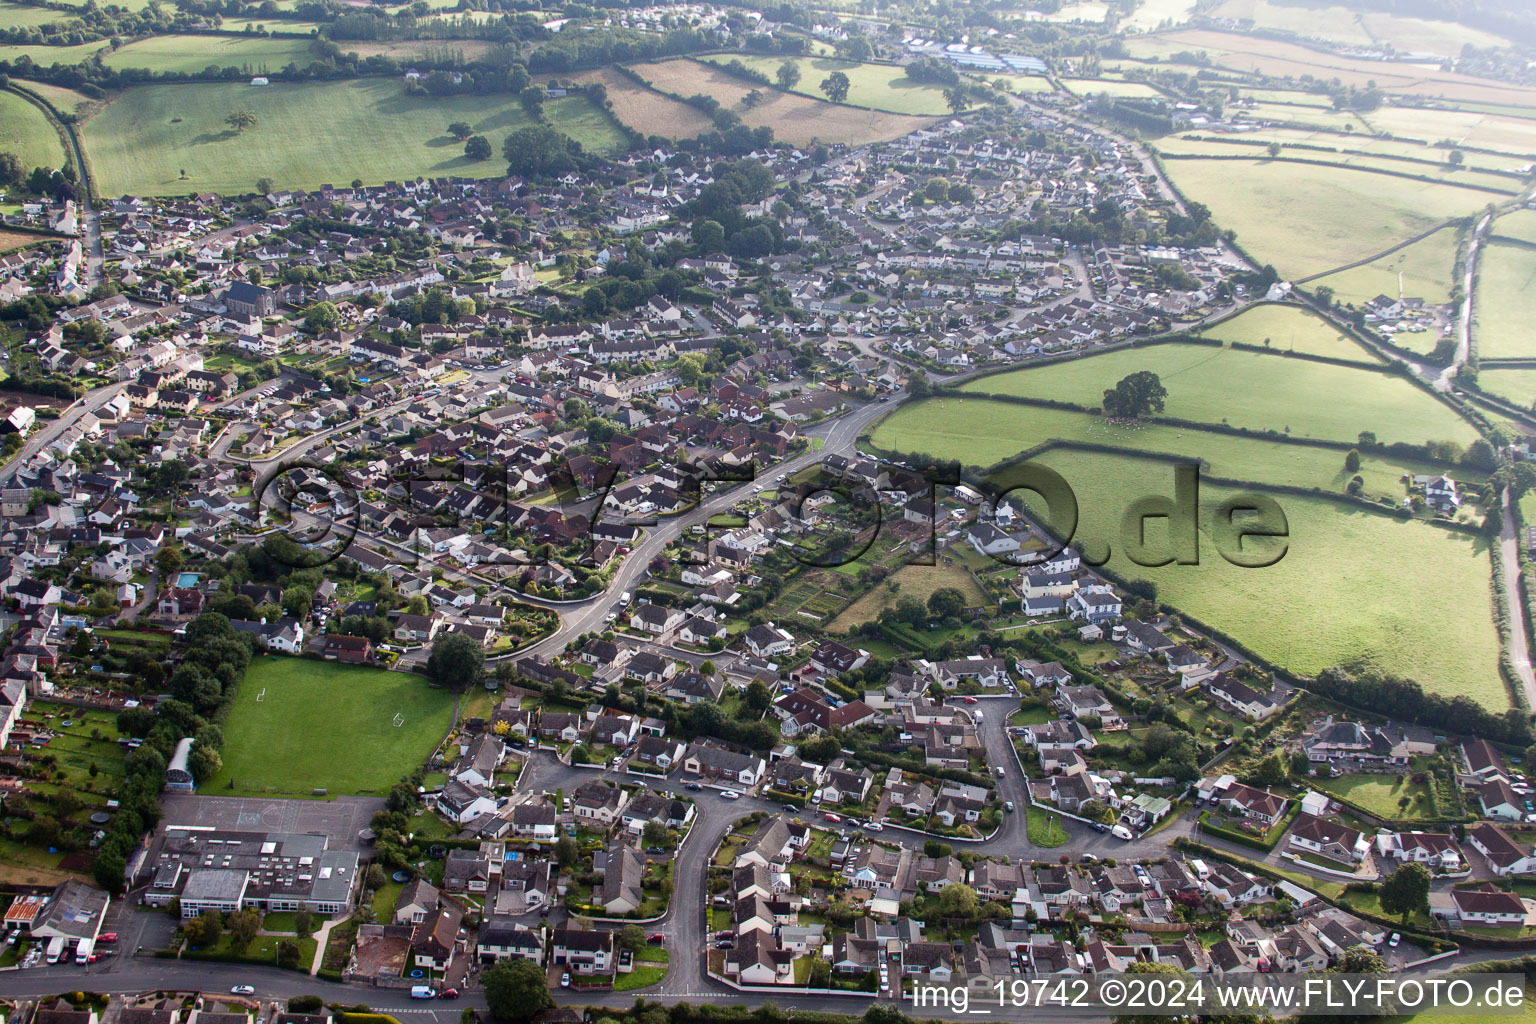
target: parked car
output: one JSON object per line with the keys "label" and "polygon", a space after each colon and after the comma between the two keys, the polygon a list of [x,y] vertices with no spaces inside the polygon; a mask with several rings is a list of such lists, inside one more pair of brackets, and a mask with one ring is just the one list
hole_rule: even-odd
{"label": "parked car", "polygon": [[1005,802],[1005,810],[1011,813],[1015,811],[1014,803],[1010,800]]}
{"label": "parked car", "polygon": [[785,811],[791,814],[799,814],[800,808],[794,805],[788,804],[783,805]]}
{"label": "parked car", "polygon": [[740,795],[737,791],[726,790],[721,792],[721,798],[727,800],[733,801],[739,799]]}
{"label": "parked car", "polygon": [[824,820],[834,823],[840,823],[842,820],[841,816],[831,812],[824,813]]}
{"label": "parked car", "polygon": [[647,942],[654,945],[663,944],[665,936],[661,933],[652,933],[647,938]]}
{"label": "parked car", "polygon": [[563,988],[568,988],[571,983],[571,977],[569,972],[563,972],[560,981],[560,986]]}
{"label": "parked car", "polygon": [[454,999],[458,998],[459,994],[458,990],[454,988],[444,988],[438,994],[438,998],[443,999]]}
{"label": "parked car", "polygon": [[962,698],[964,703],[973,705],[979,702],[976,697],[967,695]]}
{"label": "parked car", "polygon": [[1389,945],[1391,948],[1395,948],[1399,946],[1401,939],[1401,935],[1397,932],[1393,932],[1390,937],[1389,941]]}
{"label": "parked car", "polygon": [[883,831],[883,825],[877,821],[870,821],[861,826],[867,831],[878,832]]}
{"label": "parked car", "polygon": [[253,987],[249,985],[237,985],[232,987],[230,991],[232,994],[249,996],[254,995],[255,991]]}
{"label": "parked car", "polygon": [[687,784],[686,788],[690,791],[702,791],[703,787],[700,783],[695,782]]}

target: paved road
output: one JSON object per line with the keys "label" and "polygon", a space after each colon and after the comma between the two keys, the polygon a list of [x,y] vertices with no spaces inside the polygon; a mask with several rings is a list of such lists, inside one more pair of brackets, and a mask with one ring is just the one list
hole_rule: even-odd
{"label": "paved road", "polygon": [[1457,311],[1456,326],[1456,352],[1453,361],[1432,378],[1432,383],[1438,390],[1445,391],[1450,389],[1454,375],[1470,359],[1470,339],[1477,256],[1486,231],[1493,219],[1492,213],[1486,213],[1477,224],[1470,240],[1464,268],[1463,286],[1463,300]]}
{"label": "paved road", "polygon": [[126,386],[122,383],[114,383],[93,389],[64,409],[56,420],[48,421],[30,435],[15,456],[0,465],[0,480],[7,479],[26,461],[44,449],[81,418],[85,413],[98,411],[103,404]]}
{"label": "paved road", "polygon": [[1501,495],[1503,521],[1500,536],[1500,570],[1504,578],[1507,612],[1510,625],[1510,653],[1513,664],[1523,686],[1528,708],[1536,708],[1536,672],[1533,672],[1521,594],[1523,583],[1520,567],[1518,547],[1524,541],[1516,533],[1510,492],[1506,488]]}

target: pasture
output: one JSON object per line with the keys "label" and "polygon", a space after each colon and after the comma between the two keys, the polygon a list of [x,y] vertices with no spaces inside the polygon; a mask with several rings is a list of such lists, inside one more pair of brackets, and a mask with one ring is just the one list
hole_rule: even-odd
{"label": "pasture", "polygon": [[39,44],[10,44],[0,45],[0,61],[17,63],[25,59],[41,67],[47,68],[57,64],[72,66],[87,60],[94,54],[109,47],[109,42],[101,40],[67,46],[58,46]]}
{"label": "pasture", "polygon": [[672,138],[689,138],[713,129],[713,121],[697,108],[645,88],[609,67],[573,75],[573,80],[580,84],[598,82],[604,86],[614,114],[620,122],[648,136],[654,134]]}
{"label": "pasture", "polygon": [[766,57],[729,55],[706,58],[709,62],[722,65],[738,58],[747,66],[766,75],[772,80],[778,67],[787,59],[794,61],[802,76],[792,92],[820,100],[826,98],[818,86],[832,72],[840,71],[848,76],[851,82],[847,103],[900,114],[921,115],[943,115],[949,112],[942,86],[910,80],[901,67],[877,64],[865,64],[835,59],[811,57]]}
{"label": "pasture", "polygon": [[426,759],[452,725],[453,694],[429,687],[422,676],[270,654],[253,659],[224,724],[223,768],[200,788],[206,793],[276,792],[304,796],[319,787],[332,796],[363,793],[382,794]]}
{"label": "pasture", "polygon": [[62,113],[74,113],[79,111],[81,107],[99,102],[75,90],[34,81],[26,81],[25,88],[29,91],[35,93],[50,103]]}
{"label": "pasture", "polygon": [[1141,82],[1105,79],[1061,78],[1059,83],[1070,93],[1083,97],[1106,95],[1118,98],[1128,97],[1135,98],[1160,98],[1164,96],[1162,92],[1149,84]]}
{"label": "pasture", "polygon": [[[1386,106],[1369,113],[1370,122],[1379,130],[1403,137],[1421,139],[1431,142],[1447,139],[1458,145],[1468,145],[1495,150],[1528,160],[1536,147],[1536,123],[1527,118],[1511,117],[1475,111],[1394,106]],[[1469,154],[1470,162],[1476,163],[1484,159],[1483,154]]]}
{"label": "pasture", "polygon": [[[882,448],[908,453],[922,452],[988,467],[1046,442],[1059,441],[1113,446],[1130,452],[1178,456],[1201,463],[1203,474],[1214,477],[1344,493],[1352,474],[1344,469],[1345,452],[1331,448],[1283,443],[1185,427],[1113,422],[1087,413],[974,399],[943,398],[908,404],[877,424],[871,440]],[[1397,502],[1405,494],[1401,478],[1406,474],[1437,474],[1445,468],[1428,462],[1363,453],[1358,473],[1364,481],[1363,496]],[[1458,470],[1458,478],[1478,479]]]}
{"label": "pasture", "polygon": [[0,91],[0,150],[14,153],[26,169],[41,166],[56,168],[62,165],[65,159],[63,145],[55,128],[40,108],[30,101],[14,93]]}
{"label": "pasture", "polygon": [[1311,287],[1325,285],[1333,289],[1337,301],[1359,305],[1379,295],[1421,297],[1430,305],[1448,303],[1454,282],[1457,233],[1453,227],[1447,227],[1401,249],[1355,268],[1333,274],[1309,283]]}
{"label": "pasture", "polygon": [[1139,349],[1128,349],[980,378],[963,385],[962,391],[980,394],[1014,394],[1073,402],[1089,408],[1100,407],[1104,391],[1129,374],[1144,369],[1157,373],[1168,392],[1165,416],[1257,430],[1274,430],[1300,437],[1353,441],[1361,431],[1373,431],[1383,442],[1451,440],[1466,444],[1478,438],[1476,430],[1449,407],[1395,374],[1285,358],[1279,355],[1182,344],[1165,344]]}
{"label": "pasture", "polygon": [[818,141],[846,143],[851,146],[896,138],[933,124],[933,118],[859,109],[768,88],[763,90],[764,102],[748,110],[741,103],[753,87],[709,64],[684,58],[634,65],[633,69],[662,91],[683,97],[704,93],[740,115],[748,127],[771,126],[777,138],[801,147]]}
{"label": "pasture", "polygon": [[1297,352],[1378,364],[1382,361],[1375,353],[1334,328],[1311,311],[1297,306],[1265,303],[1250,307],[1236,316],[1204,330],[1202,335],[1228,342],[1239,342],[1264,346],[1278,352]]}
{"label": "pasture", "polygon": [[[887,581],[879,584],[848,607],[827,626],[828,632],[843,632],[876,618],[885,608],[893,606],[902,598],[911,597],[925,602],[932,593],[941,588],[950,587],[958,589],[965,595],[968,607],[984,604],[986,600],[971,574],[960,566],[940,564],[935,566],[905,565],[894,572]],[[894,582],[898,589],[892,592],[887,582]]]}
{"label": "pasture", "polygon": [[48,8],[11,3],[2,3],[0,7],[0,29],[12,29],[37,27],[71,19],[71,15]]}
{"label": "pasture", "polygon": [[[1288,671],[1311,675],[1333,665],[1362,658],[1387,671],[1413,678],[1436,693],[1465,694],[1496,711],[1510,704],[1498,671],[1499,637],[1493,621],[1489,556],[1484,539],[1347,507],[1325,499],[1275,494],[1288,522],[1285,556],[1268,568],[1238,568],[1219,556],[1210,535],[1210,517],[1217,504],[1236,492],[1214,484],[1201,487],[1199,565],[1145,568],[1128,561],[1120,543],[1121,517],[1131,503],[1145,495],[1172,495],[1172,479],[1167,467],[1131,457],[1063,450],[1044,453],[1038,461],[1062,473],[1075,492],[1080,510],[1078,536],[1092,550],[1111,544],[1110,570],[1156,582],[1160,599],[1216,628],[1243,639],[1255,651]],[[1166,524],[1148,519],[1147,535],[1153,551],[1162,550]]]}
{"label": "pasture", "polygon": [[[1413,143],[1374,140],[1320,131],[1277,129],[1246,133],[1240,138],[1202,136],[1196,133],[1159,140],[1158,149],[1167,154],[1226,157],[1244,157],[1281,162],[1322,163],[1397,176],[1407,174],[1432,178],[1445,183],[1497,193],[1512,194],[1520,189],[1521,179],[1494,172],[1496,164],[1513,165],[1515,157],[1483,159],[1482,153],[1473,155],[1474,166],[1455,167],[1447,162],[1447,151]],[[1278,157],[1269,157],[1262,144],[1273,141],[1285,146]],[[1325,148],[1302,148],[1289,143],[1301,143]]]}
{"label": "pasture", "polygon": [[[530,122],[520,103],[508,96],[459,96],[441,99],[406,95],[396,80],[361,80],[254,87],[241,83],[142,86],[124,91],[85,124],[83,136],[94,171],[104,194],[182,194],[204,190],[240,193],[252,190],[258,177],[270,177],[278,187],[307,188],[359,178],[369,183],[428,175],[499,176],[506,172],[499,150],[505,137]],[[545,107],[547,119],[589,149],[611,152],[622,146],[622,136],[608,118],[580,95],[549,102]],[[491,140],[495,153],[488,161],[470,161],[445,129],[451,121],[464,120]],[[241,134],[228,129],[223,120],[232,110],[249,107],[259,118],[256,126]]]}
{"label": "pasture", "polygon": [[1491,234],[1528,242],[1536,246],[1536,210],[1520,209],[1503,215],[1497,219],[1491,227]]}
{"label": "pasture", "polygon": [[236,67],[253,76],[277,71],[290,63],[305,65],[315,59],[309,40],[293,38],[189,35],[152,36],[106,52],[102,62],[113,69],[142,68],[152,71],[190,74],[199,73],[211,67],[222,68]]}
{"label": "pasture", "polygon": [[1482,247],[1477,259],[1477,282],[1474,291],[1474,328],[1478,356],[1482,359],[1513,358],[1536,358],[1536,341],[1531,332],[1531,324],[1536,321],[1536,249],[1494,242]]}
{"label": "pasture", "polygon": [[1238,243],[1262,262],[1272,262],[1284,277],[1303,278],[1329,271],[1384,250],[1449,219],[1466,216],[1484,207],[1495,197],[1489,193],[1447,185],[1386,176],[1362,170],[1257,160],[1216,160],[1182,159],[1165,161],[1167,173],[1185,194],[1209,206],[1217,223],[1236,232]]}

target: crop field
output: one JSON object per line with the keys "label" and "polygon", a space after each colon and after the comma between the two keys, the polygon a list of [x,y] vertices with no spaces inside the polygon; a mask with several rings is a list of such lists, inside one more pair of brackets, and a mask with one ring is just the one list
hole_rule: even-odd
{"label": "crop field", "polygon": [[1360,16],[1341,6],[1296,6],[1272,4],[1262,0],[1226,0],[1211,12],[1213,17],[1253,23],[1254,28],[1281,31],[1348,45],[1367,46],[1373,38],[1360,22]]}
{"label": "crop field", "polygon": [[634,70],[662,91],[678,96],[709,95],[739,114],[748,126],[770,125],[776,137],[799,147],[818,141],[843,142],[851,146],[896,138],[933,124],[933,118],[859,109],[765,88],[765,102],[749,110],[740,105],[752,86],[706,63],[683,59],[633,65]]}
{"label": "crop field", "polygon": [[1094,409],[1101,404],[1104,391],[1129,374],[1144,369],[1157,373],[1168,392],[1166,416],[1252,429],[1281,431],[1300,437],[1352,441],[1363,431],[1373,431],[1383,442],[1445,440],[1469,443],[1478,437],[1476,430],[1453,410],[1401,378],[1388,373],[1286,358],[1278,355],[1192,345],[1168,344],[1125,350],[990,376],[966,383],[961,390],[972,393],[1013,394],[1073,402]]}
{"label": "crop field", "polygon": [[1366,264],[1310,282],[1309,286],[1325,285],[1333,289],[1337,300],[1344,303],[1361,304],[1379,295],[1421,297],[1429,304],[1443,304],[1449,301],[1454,276],[1457,236],[1455,228],[1446,227],[1417,242]]}
{"label": "crop field", "polygon": [[[270,177],[279,187],[310,187],[358,178],[370,183],[428,175],[501,176],[506,170],[499,151],[504,137],[531,123],[519,102],[507,96],[458,96],[439,100],[405,95],[398,81],[366,78],[352,81],[255,87],[231,83],[144,86],[126,90],[87,122],[83,134],[95,175],[104,194],[182,194],[206,189],[238,193],[252,190],[257,177]],[[590,149],[610,152],[623,138],[607,117],[579,95],[547,103],[548,120]],[[492,142],[496,155],[485,161],[471,162],[444,129],[450,121],[465,120]],[[232,110],[251,108],[259,123],[242,134],[230,130],[223,121]]]}
{"label": "crop field", "polygon": [[949,112],[942,86],[915,81],[907,77],[902,67],[811,57],[762,57],[734,55],[708,58],[710,63],[723,64],[738,58],[747,66],[766,75],[772,80],[777,69],[787,59],[794,60],[802,74],[793,92],[819,100],[825,98],[819,87],[821,82],[834,71],[841,71],[851,79],[848,103],[900,114],[923,115],[943,115]]}
{"label": "crop field", "polygon": [[1262,262],[1273,262],[1283,276],[1298,278],[1325,272],[1382,251],[1448,219],[1469,215],[1487,205],[1495,197],[1485,192],[1370,173],[1366,171],[1255,160],[1248,161],[1183,159],[1165,162],[1170,177],[1189,196],[1208,205],[1217,223],[1236,231],[1238,243]]}
{"label": "crop field", "polygon": [[7,29],[37,27],[69,19],[71,15],[48,8],[9,3],[2,3],[0,7],[0,28]]}
{"label": "crop field", "polygon": [[853,603],[826,627],[831,632],[842,632],[874,619],[887,607],[894,606],[901,598],[912,597],[925,602],[934,591],[944,587],[953,587],[965,594],[968,607],[985,603],[985,597],[969,572],[959,566],[943,563],[934,566],[906,565],[894,572],[887,580],[896,582],[898,590],[893,593],[884,581]]}
{"label": "crop field", "polygon": [[[1344,452],[1329,448],[1291,444],[1182,427],[1112,422],[1091,414],[975,399],[957,400],[947,398],[906,405],[877,425],[871,439],[881,448],[909,453],[920,452],[988,467],[1051,440],[1113,446],[1136,452],[1181,456],[1201,463],[1206,476],[1344,493],[1352,474],[1344,469]],[[1444,467],[1432,463],[1363,453],[1358,475],[1364,480],[1363,497],[1397,502],[1404,496],[1403,475],[1444,473]],[[1479,480],[1479,476],[1457,469],[1458,479]],[[1171,474],[1165,461],[1161,473]]]}
{"label": "crop field", "polygon": [[1532,334],[1532,325],[1536,320],[1536,249],[1492,242],[1481,249],[1477,262],[1477,283],[1474,290],[1475,322],[1474,328],[1478,354],[1481,359],[1512,358],[1536,358],[1536,338]]}
{"label": "crop field", "polygon": [[613,105],[613,112],[620,122],[648,136],[654,134],[674,138],[690,138],[713,128],[713,121],[697,108],[647,89],[609,67],[580,73],[573,80],[582,84],[597,82],[604,85],[608,98]]}
{"label": "crop field", "polygon": [[1157,98],[1165,96],[1162,92],[1149,84],[1140,82],[1104,79],[1061,78],[1060,82],[1067,91],[1078,96],[1086,97],[1104,94],[1114,97]]}
{"label": "crop field", "polygon": [[147,38],[107,52],[102,63],[115,69],[142,68],[157,72],[198,73],[211,66],[220,68],[235,67],[253,75],[277,71],[292,61],[304,65],[314,59],[309,40],[290,38],[189,35],[167,35]]}
{"label": "crop field", "polygon": [[1280,352],[1297,352],[1379,364],[1381,360],[1374,351],[1359,344],[1307,309],[1285,304],[1261,304],[1249,308],[1231,319],[1206,329],[1203,335],[1227,342],[1239,342],[1264,346]]}
{"label": "crop field", "polygon": [[[1238,568],[1219,556],[1209,535],[1209,515],[1233,490],[1213,485],[1201,488],[1200,565],[1144,568],[1129,562],[1120,546],[1120,519],[1130,503],[1145,495],[1173,493],[1168,469],[1130,457],[1062,450],[1044,453],[1039,461],[1063,474],[1075,492],[1080,507],[1079,537],[1091,548],[1111,544],[1110,570],[1156,582],[1160,599],[1214,627],[1243,638],[1256,652],[1288,670],[1311,675],[1333,665],[1364,658],[1384,670],[1413,678],[1437,693],[1466,694],[1495,711],[1510,705],[1498,671],[1499,639],[1492,617],[1489,556],[1484,539],[1350,508],[1325,499],[1275,495],[1287,519],[1288,538],[1285,556],[1269,568]],[[1151,519],[1146,534],[1155,551],[1165,535]]]}
{"label": "crop field", "polygon": [[[1365,133],[1368,129],[1358,114],[1350,111],[1335,111],[1331,107],[1310,105],[1301,99],[1257,103],[1246,112],[1252,119],[1290,125],[1301,125],[1311,129],[1340,132],[1352,142],[1364,141],[1370,137]],[[1285,96],[1303,96],[1307,94],[1274,93]],[[1249,96],[1268,91],[1258,90],[1253,92],[1244,92]],[[1281,131],[1284,129],[1269,129],[1265,131]],[[1245,133],[1245,137],[1253,137]]]}
{"label": "crop field", "polygon": [[344,53],[355,53],[360,57],[385,56],[404,61],[426,57],[445,52],[462,56],[466,61],[484,58],[495,49],[495,44],[487,40],[445,39],[427,39],[423,40],[380,41],[345,41],[341,47]]}
{"label": "crop field", "polygon": [[445,690],[430,688],[421,677],[384,670],[274,655],[254,658],[224,725],[223,768],[200,788],[206,793],[256,791],[307,795],[317,787],[334,795],[384,792],[426,758],[450,727],[455,697]]}
{"label": "crop field", "polygon": [[63,145],[56,130],[41,109],[23,97],[10,92],[0,92],[0,150],[14,153],[27,169],[39,166],[58,168],[65,159]]}
{"label": "crop field", "polygon": [[1196,6],[1195,0],[1143,0],[1129,17],[1123,17],[1120,22],[1122,26],[1137,31],[1151,31],[1167,25],[1175,25],[1186,21],[1193,12]]}
{"label": "crop field", "polygon": [[1491,233],[1536,244],[1536,210],[1522,209],[1501,216],[1491,227]]}

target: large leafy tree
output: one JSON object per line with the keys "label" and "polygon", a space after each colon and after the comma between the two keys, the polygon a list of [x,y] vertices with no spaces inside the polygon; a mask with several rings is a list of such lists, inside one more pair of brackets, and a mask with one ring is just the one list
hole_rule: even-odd
{"label": "large leafy tree", "polygon": [[1410,915],[1419,911],[1427,912],[1432,878],[1424,864],[1408,863],[1401,866],[1381,883],[1379,896],[1382,909],[1385,913],[1399,915],[1405,924]]}
{"label": "large leafy tree", "polygon": [[843,71],[834,71],[820,83],[820,89],[833,103],[841,103],[846,101],[851,87],[851,80]]}
{"label": "large leafy tree", "polygon": [[482,982],[488,1007],[493,1018],[508,1024],[519,1024],[530,1021],[540,1013],[554,1005],[543,971],[531,961],[518,958],[501,962],[483,973]]}
{"label": "large leafy tree", "polygon": [[1157,374],[1143,369],[1123,378],[1112,388],[1104,391],[1103,410],[1106,415],[1119,418],[1137,418],[1164,411],[1168,393]]}
{"label": "large leafy tree", "polygon": [[484,650],[476,640],[462,633],[449,633],[435,640],[428,660],[427,673],[434,681],[455,691],[461,691],[483,681],[485,662]]}

